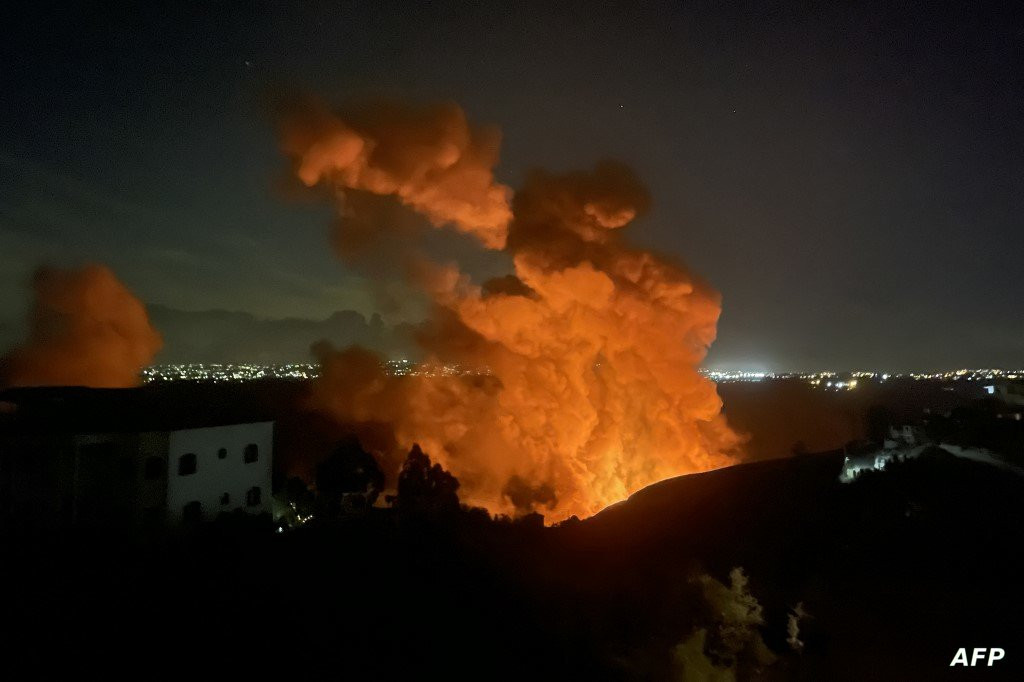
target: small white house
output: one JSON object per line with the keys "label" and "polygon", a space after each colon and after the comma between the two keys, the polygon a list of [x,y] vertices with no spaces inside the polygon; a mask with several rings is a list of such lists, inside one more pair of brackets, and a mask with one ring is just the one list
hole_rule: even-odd
{"label": "small white house", "polygon": [[1024,476],[1024,470],[1014,464],[1008,462],[986,448],[967,447],[945,443],[939,443],[934,445],[924,444],[913,447],[887,447],[877,451],[848,456],[844,460],[843,467],[840,473],[839,480],[844,483],[853,482],[863,471],[883,471],[894,461],[900,461],[914,459],[930,448],[940,449],[953,456],[986,464]]}
{"label": "small white house", "polygon": [[1016,381],[1000,381],[990,385],[984,386],[985,392],[999,399],[1008,406],[1024,407],[1024,382]]}
{"label": "small white house", "polygon": [[[145,524],[164,522],[172,525],[216,518],[219,513],[239,510],[256,514],[272,512],[271,489],[273,422],[258,422],[141,433],[86,434],[74,436],[75,459],[72,492],[75,505],[74,522],[78,524],[118,515],[119,510]],[[111,471],[118,468],[124,468],[124,478]]]}
{"label": "small white house", "polygon": [[271,513],[272,501],[271,491],[273,435],[273,422],[260,422],[175,431],[168,434],[168,479],[165,505],[169,521],[179,521],[193,513],[208,519],[223,511],[243,510],[249,513]]}
{"label": "small white house", "polygon": [[127,530],[211,520],[223,512],[272,513],[273,421],[253,419],[239,410],[224,409],[222,402],[206,405],[173,400],[158,392],[141,389],[94,389],[60,388],[7,391],[7,401],[14,405],[0,431],[0,527],[23,528],[78,526]]}

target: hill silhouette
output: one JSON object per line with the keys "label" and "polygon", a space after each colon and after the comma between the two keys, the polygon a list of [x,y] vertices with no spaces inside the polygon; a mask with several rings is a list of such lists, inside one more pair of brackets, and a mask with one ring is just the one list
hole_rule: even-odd
{"label": "hill silhouette", "polygon": [[[74,632],[85,661],[104,658],[112,645],[159,662],[168,671],[200,660],[246,673],[281,666],[310,675],[491,679],[839,679],[954,679],[964,671],[948,667],[958,647],[1004,647],[1008,656],[985,676],[1012,680],[1021,670],[1012,657],[1020,638],[1019,543],[1024,485],[1021,478],[981,464],[934,452],[844,484],[837,480],[844,455],[834,452],[747,464],[661,481],[590,518],[544,527],[537,517],[493,520],[482,511],[452,506],[454,478],[429,502],[431,486],[416,486],[416,502],[317,519],[282,535],[256,520],[227,517],[191,535],[129,540],[95,535],[4,539],[6,561],[1,569],[10,622],[19,624],[9,647],[46,640],[55,627]],[[444,481],[423,452],[406,463]],[[258,657],[239,656],[257,644],[269,647]],[[127,659],[107,657],[108,669],[126,665]],[[94,627],[99,613],[108,625]]]}

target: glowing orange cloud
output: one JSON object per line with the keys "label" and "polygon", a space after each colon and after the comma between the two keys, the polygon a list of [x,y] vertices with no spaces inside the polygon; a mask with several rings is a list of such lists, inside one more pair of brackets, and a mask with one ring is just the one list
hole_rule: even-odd
{"label": "glowing orange cloud", "polygon": [[[724,466],[734,461],[741,441],[725,422],[715,384],[696,371],[715,335],[721,305],[718,294],[677,264],[627,245],[624,232],[649,203],[648,193],[626,167],[608,161],[590,171],[555,175],[536,171],[513,199],[507,230],[493,230],[501,221],[460,223],[453,215],[506,216],[495,202],[490,170],[477,168],[464,198],[479,196],[475,212],[451,211],[446,219],[460,229],[487,223],[482,245],[505,250],[512,258],[514,272],[493,282],[475,284],[454,265],[421,264],[413,279],[435,302],[435,314],[423,327],[420,343],[432,362],[480,369],[476,374],[400,377],[384,376],[374,355],[355,349],[338,352],[319,346],[323,372],[313,391],[313,405],[352,425],[389,423],[400,450],[416,443],[459,478],[463,500],[503,514],[539,510],[554,520],[591,514],[649,484],[671,476]],[[427,167],[435,170],[459,155],[445,152],[443,126],[406,127],[396,139],[351,133],[349,123],[329,118],[330,124],[304,130],[297,172],[307,184],[332,171],[338,184],[391,191],[388,181],[378,185],[361,175],[370,164],[366,144],[391,150],[387,156],[435,159]],[[416,177],[408,196],[448,197],[457,183],[444,172],[405,172],[403,178]],[[414,199],[405,202],[436,222],[443,213]],[[465,128],[464,116],[445,110],[456,131]]]}
{"label": "glowing orange cloud", "polygon": [[498,158],[501,134],[495,129],[470,127],[462,110],[451,103],[422,109],[382,104],[367,111],[355,113],[343,120],[314,102],[293,109],[282,121],[282,141],[284,152],[294,160],[296,176],[309,187],[322,182],[338,190],[345,211],[351,209],[344,201],[348,192],[357,191],[395,197],[430,220],[435,226],[454,225],[458,230],[474,235],[488,248],[502,248],[511,216],[509,205],[511,189],[495,182],[492,169]]}
{"label": "glowing orange cloud", "polygon": [[10,350],[0,361],[0,376],[7,385],[19,386],[69,385],[111,388],[138,385],[141,370],[150,363],[162,344],[161,337],[151,326],[144,306],[105,266],[91,265],[79,270],[39,269],[33,278],[34,300],[30,316],[29,336],[26,342]]}

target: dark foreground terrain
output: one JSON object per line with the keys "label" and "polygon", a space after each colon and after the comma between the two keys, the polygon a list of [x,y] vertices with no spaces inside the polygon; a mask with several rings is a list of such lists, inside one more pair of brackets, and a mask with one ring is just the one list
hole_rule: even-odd
{"label": "dark foreground terrain", "polygon": [[[256,520],[226,518],[188,534],[129,539],[98,535],[4,539],[2,574],[5,667],[22,660],[32,675],[47,678],[55,667],[104,678],[181,676],[208,679],[279,675],[294,679],[763,679],[848,680],[1021,679],[1023,655],[1020,533],[1024,514],[1024,479],[991,467],[942,455],[923,456],[843,485],[837,481],[842,454],[821,454],[751,464],[661,482],[592,518],[545,529],[536,519],[493,521],[477,510],[405,512],[387,509],[307,525],[283,534]],[[949,668],[959,647],[1002,647],[1007,657],[990,668]]]}

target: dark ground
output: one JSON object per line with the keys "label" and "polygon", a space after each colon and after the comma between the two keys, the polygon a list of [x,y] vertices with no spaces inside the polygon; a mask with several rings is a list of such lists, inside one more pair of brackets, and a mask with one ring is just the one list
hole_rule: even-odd
{"label": "dark ground", "polygon": [[[824,454],[757,463],[664,481],[588,520],[547,528],[526,522],[494,522],[468,511],[432,517],[403,516],[387,510],[276,534],[254,522],[221,521],[190,535],[133,540],[93,536],[5,539],[2,571],[5,666],[24,657],[39,676],[68,665],[106,677],[210,676],[217,667],[241,677],[278,670],[297,679],[678,679],[671,651],[698,627],[715,628],[716,617],[693,578],[704,573],[726,583],[729,569],[742,566],[765,613],[758,631],[778,660],[760,669],[760,679],[847,680],[1020,679],[1023,657],[1020,533],[1024,519],[1024,480],[983,465],[944,456],[924,457],[846,485],[836,482],[842,455]],[[1007,657],[992,668],[949,669],[957,647],[1004,647]],[[802,653],[793,652],[785,640],[786,613],[799,601],[812,616],[801,624]],[[756,677],[752,667],[741,668],[740,679]]]}

